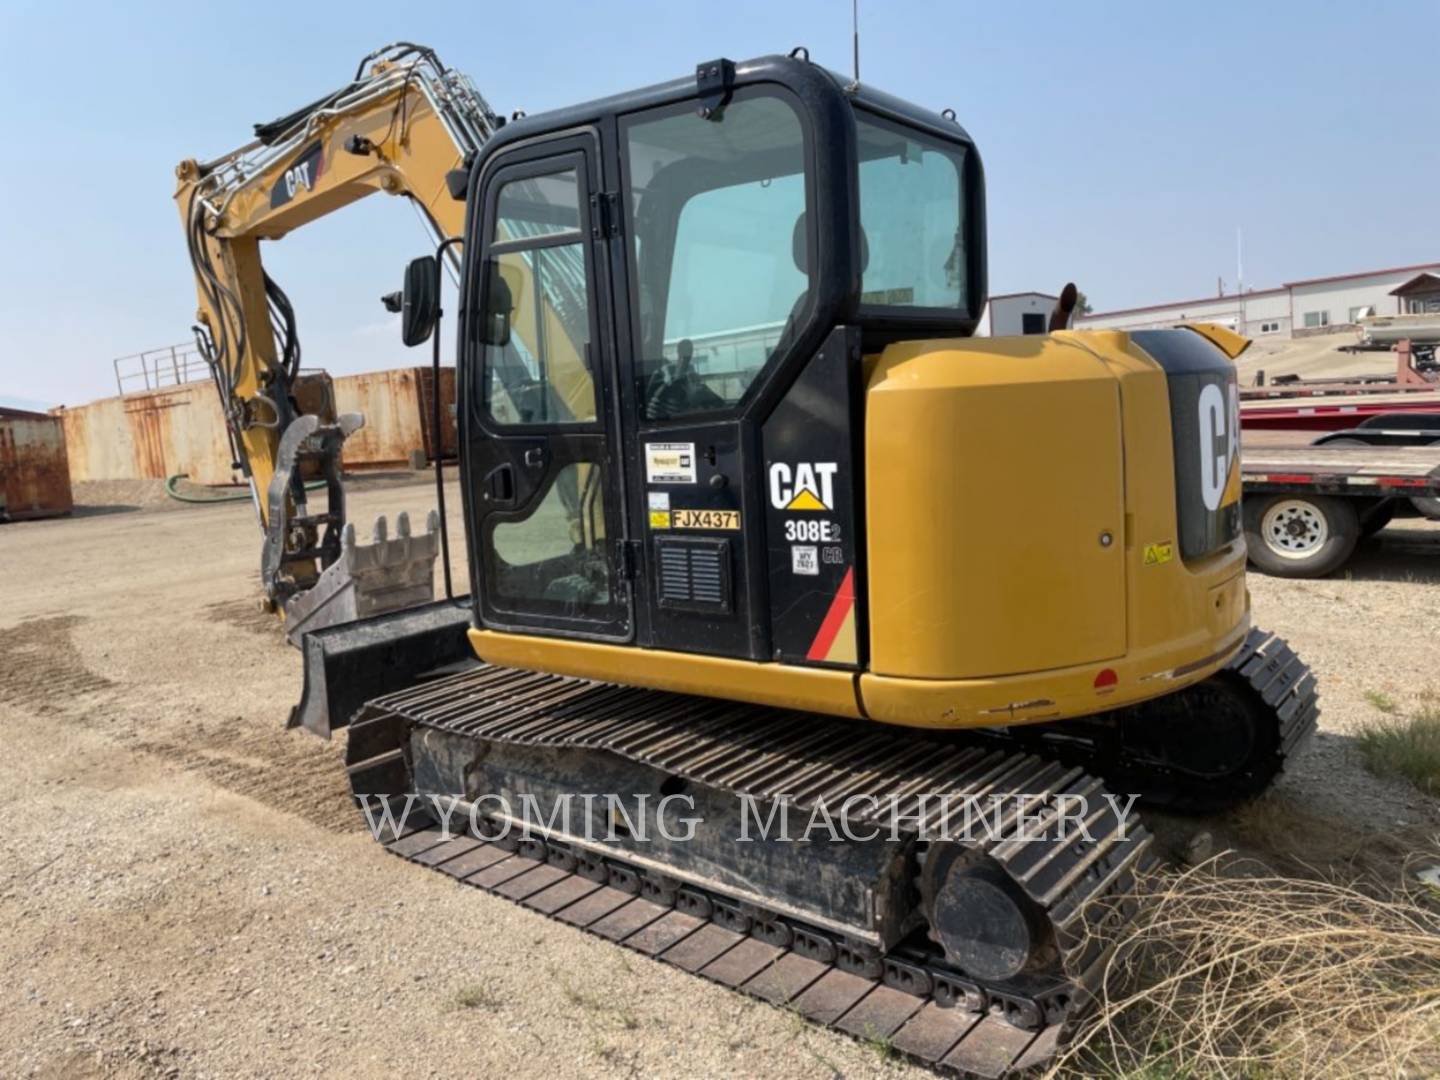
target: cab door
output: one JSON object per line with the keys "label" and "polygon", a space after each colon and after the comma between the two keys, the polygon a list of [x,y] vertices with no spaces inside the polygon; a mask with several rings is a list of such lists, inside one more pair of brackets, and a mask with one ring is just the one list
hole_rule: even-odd
{"label": "cab door", "polygon": [[618,566],[623,547],[622,478],[613,408],[614,358],[603,230],[591,228],[591,194],[600,190],[598,148],[591,134],[579,134],[505,152],[487,163],[475,202],[482,245],[471,271],[470,316],[467,320],[467,500],[471,517],[479,622],[487,628],[625,641],[632,635],[631,598]]}

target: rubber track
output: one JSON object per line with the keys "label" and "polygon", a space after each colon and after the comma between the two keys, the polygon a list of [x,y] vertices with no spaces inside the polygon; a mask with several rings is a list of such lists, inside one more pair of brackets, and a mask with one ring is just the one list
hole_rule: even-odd
{"label": "rubber track", "polygon": [[[1264,791],[1316,732],[1320,713],[1317,681],[1308,666],[1283,639],[1263,629],[1253,627],[1224,670],[1244,680],[1269,715],[1275,729],[1267,752],[1253,760],[1245,771],[1229,779],[1198,778],[1141,758],[1130,758],[1110,745],[1103,717],[984,730],[980,737],[993,745],[1054,757],[1110,780],[1119,789],[1129,791],[1137,782],[1144,791],[1143,807],[1204,814],[1221,812]],[[1177,692],[1181,697],[1203,686],[1204,682]],[[1144,715],[1143,703],[1126,710]]]}
{"label": "rubber track", "polygon": [[[433,824],[422,823],[385,846],[394,853],[651,956],[859,1037],[888,1040],[895,1049],[943,1069],[991,1078],[1044,1066],[1085,1011],[1106,956],[1090,933],[1103,918],[1109,931],[1133,917],[1134,875],[1150,840],[1142,827],[1117,844],[1113,822],[1092,821],[1093,844],[982,844],[1052,915],[1074,993],[1061,1010],[1047,1009],[1041,1024],[1016,1010],[1016,997],[954,977],[902,949],[885,957],[879,977],[858,972],[837,943],[826,953],[822,933],[786,946],[767,939],[763,924],[740,916],[717,895],[696,905],[693,889],[676,896],[637,895],[639,876],[625,869],[623,853],[578,870],[563,845],[486,843],[469,837],[444,840]],[[410,791],[401,748],[411,725],[422,724],[485,739],[603,749],[729,791],[833,800],[856,794],[1009,791],[1052,796],[1063,791],[1100,795],[1100,784],[1079,770],[1020,751],[1004,753],[931,741],[918,734],[851,724],[855,739],[836,739],[830,718],[484,666],[370,702],[351,726],[347,758],[353,791],[370,794]],[[1315,677],[1282,639],[1255,628],[1227,667],[1242,676],[1275,714],[1277,735],[1269,780],[1315,731],[1319,713]]]}
{"label": "rubber track", "polygon": [[1278,718],[1279,734],[1273,767],[1277,773],[1282,769],[1286,760],[1301,750],[1317,730],[1320,712],[1317,680],[1309,668],[1284,640],[1260,628],[1253,628],[1228,669],[1243,676]]}
{"label": "rubber track", "polygon": [[442,841],[432,825],[388,845],[394,852],[716,981],[793,1008],[814,1021],[869,1038],[889,1038],[896,1049],[943,1068],[991,1078],[1045,1063],[1087,1008],[1107,956],[1102,941],[1134,916],[1134,876],[1151,838],[1133,819],[1126,836],[1098,781],[1078,769],[1029,754],[929,741],[915,732],[852,722],[842,739],[832,718],[482,665],[470,671],[375,699],[351,723],[347,760],[355,793],[400,795],[412,790],[401,750],[412,725],[434,727],[476,739],[602,749],[721,790],[767,798],[788,795],[802,808],[818,799],[834,803],[853,795],[898,796],[908,816],[921,794],[1032,795],[1047,808],[1060,793],[1091,797],[1090,840],[1075,838],[1063,844],[978,840],[968,845],[992,856],[1051,917],[1067,981],[1039,1000],[1000,985],[980,985],[901,949],[882,959],[873,975],[846,959],[842,942],[825,951],[766,943],[763,923],[737,924],[723,903],[704,903],[697,914],[636,896],[617,850],[606,886],[564,866],[546,862],[543,843],[534,857],[471,838]]}

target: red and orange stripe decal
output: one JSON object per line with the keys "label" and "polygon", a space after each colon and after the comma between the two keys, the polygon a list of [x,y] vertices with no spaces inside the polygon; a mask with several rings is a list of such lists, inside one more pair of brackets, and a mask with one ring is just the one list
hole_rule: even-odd
{"label": "red and orange stripe decal", "polygon": [[810,661],[837,663],[855,663],[858,656],[855,628],[853,566],[847,571],[807,653],[806,659]]}

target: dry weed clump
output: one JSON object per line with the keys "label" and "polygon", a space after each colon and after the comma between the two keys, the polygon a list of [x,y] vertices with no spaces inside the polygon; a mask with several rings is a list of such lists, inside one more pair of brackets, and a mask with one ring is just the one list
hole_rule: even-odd
{"label": "dry weed clump", "polygon": [[[1409,867],[1403,884],[1386,893],[1330,881],[1278,877],[1265,867],[1220,856],[1185,872],[1165,872],[1153,880],[1139,922],[1125,929],[1100,997],[1098,1017],[1084,1028],[1056,1064],[1052,1075],[1163,1078],[1218,1077],[1391,1077],[1440,1075],[1440,894],[1419,884]],[[1439,842],[1428,862],[1440,862]]]}

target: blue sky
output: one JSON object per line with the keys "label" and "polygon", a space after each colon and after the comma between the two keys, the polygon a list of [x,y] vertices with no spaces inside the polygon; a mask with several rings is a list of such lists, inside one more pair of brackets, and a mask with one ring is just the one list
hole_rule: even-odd
{"label": "blue sky", "polygon": [[[1053,290],[1073,278],[1100,309],[1206,295],[1235,277],[1235,227],[1244,227],[1246,281],[1260,287],[1317,275],[1440,258],[1440,220],[1433,211],[1440,147],[1429,118],[1435,72],[1435,1],[1399,3],[1019,4],[861,0],[863,80],[932,108],[952,107],[977,141],[987,169],[991,291]],[[684,74],[716,54],[741,58],[807,44],[815,61],[846,69],[850,60],[849,0],[558,3],[326,3],[238,5],[0,0],[0,94],[9,104],[0,164],[0,396],[47,404],[81,402],[113,392],[112,357],[188,338],[195,300],[172,190],[174,165],[185,156],[212,157],[244,142],[254,121],[271,119],[342,84],[362,54],[397,37],[426,43],[471,75],[496,109],[537,111]],[[379,195],[287,238],[268,253],[268,266],[296,303],[307,362],[340,373],[421,362],[392,336],[376,298],[398,286],[403,262],[426,246],[411,210]]]}

